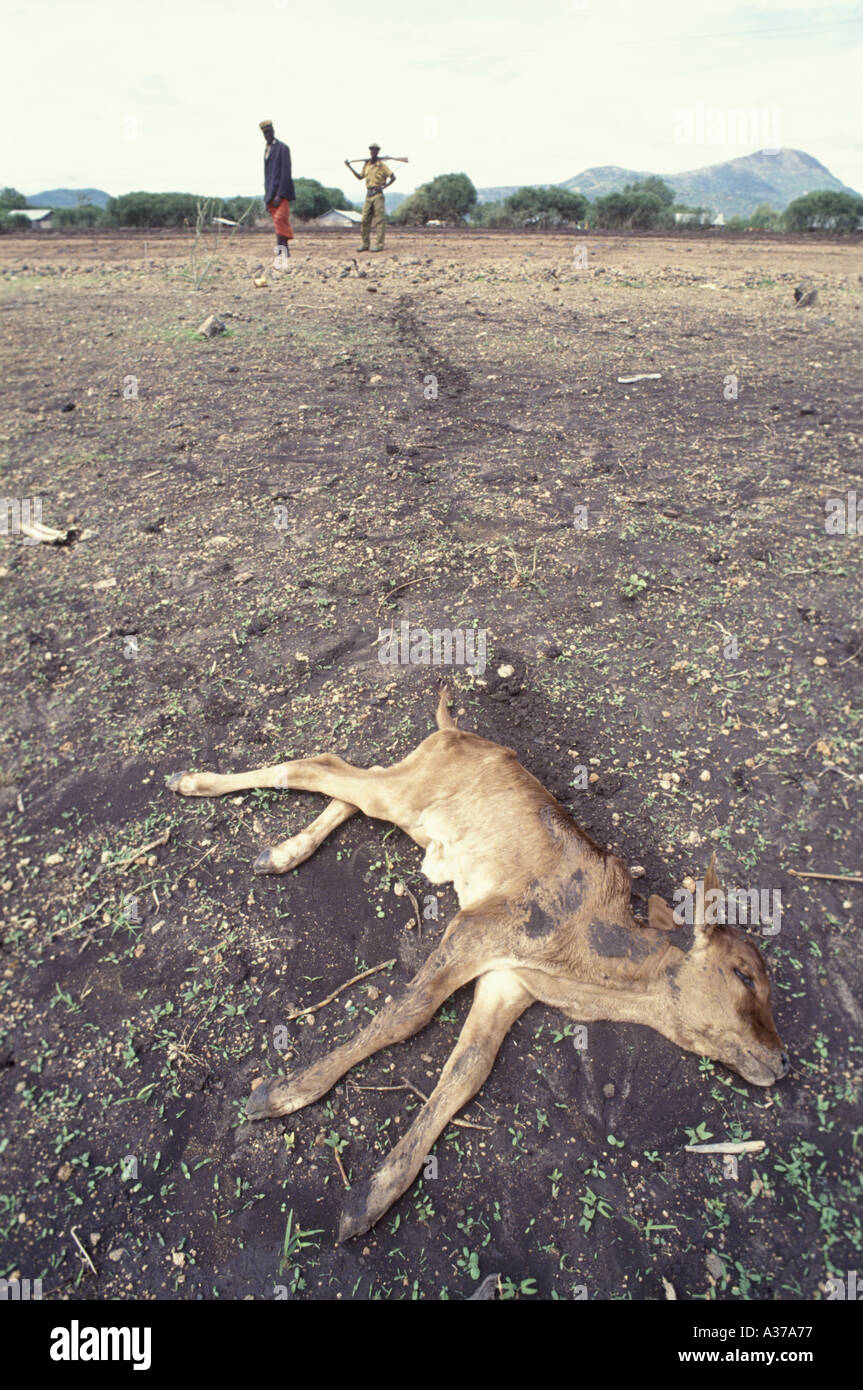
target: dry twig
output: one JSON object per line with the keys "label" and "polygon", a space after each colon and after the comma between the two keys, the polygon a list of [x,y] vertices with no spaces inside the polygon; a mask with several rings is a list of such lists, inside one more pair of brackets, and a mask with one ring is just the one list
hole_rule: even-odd
{"label": "dry twig", "polygon": [[374,974],[395,964],[397,960],[393,958],[383,963],[358,974],[347,981],[325,998],[315,1004],[306,1007],[287,1015],[286,1021],[291,1021],[295,1019],[317,1011],[331,1002],[343,992],[354,984]]}

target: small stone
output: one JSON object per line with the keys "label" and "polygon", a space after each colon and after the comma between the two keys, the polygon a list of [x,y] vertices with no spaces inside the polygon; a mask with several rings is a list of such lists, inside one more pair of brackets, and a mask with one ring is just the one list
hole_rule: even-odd
{"label": "small stone", "polygon": [[515,673],[515,669],[512,665],[504,664],[497,669],[497,674],[500,678],[505,680],[511,678]]}
{"label": "small stone", "polygon": [[700,780],[703,782],[709,782],[711,779],[711,774],[709,770],[705,769],[700,774]]}
{"label": "small stone", "polygon": [[214,337],[226,331],[226,326],[222,320],[211,314],[201,324],[196,331],[197,335],[209,338]]}
{"label": "small stone", "polygon": [[63,863],[63,855],[59,853],[54,853],[46,856],[44,863],[48,866],[58,865]]}

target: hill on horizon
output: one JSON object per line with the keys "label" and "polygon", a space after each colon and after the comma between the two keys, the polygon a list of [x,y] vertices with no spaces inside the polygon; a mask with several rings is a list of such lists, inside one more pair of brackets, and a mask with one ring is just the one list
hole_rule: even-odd
{"label": "hill on horizon", "polygon": [[102,190],[93,188],[81,189],[61,188],[43,191],[37,194],[27,196],[27,202],[30,207],[38,207],[65,208],[78,206],[80,199],[94,206],[105,207],[111,195]]}
{"label": "hill on horizon", "polygon": [[[688,206],[703,206],[726,216],[749,216],[761,204],[768,203],[779,213],[795,199],[809,192],[826,189],[853,194],[857,192],[840,181],[818,160],[802,151],[787,148],[776,151],[761,150],[756,153],[674,175],[659,175],[675,192],[676,200]],[[607,166],[587,170],[561,184],[569,190],[581,192],[592,199],[620,189],[627,183],[648,177],[647,173]]]}
{"label": "hill on horizon", "polygon": [[[782,149],[774,152],[763,151],[677,174],[659,174],[674,191],[676,200],[688,206],[705,206],[725,216],[749,216],[760,204],[769,203],[778,212],[783,211],[790,202],[808,192],[825,189],[855,194],[853,190],[834,177],[820,161],[800,150]],[[591,200],[622,189],[624,185],[656,175],[656,171],[637,170],[618,166],[594,166],[555,186],[583,194]],[[478,189],[479,203],[503,200],[523,184]]]}

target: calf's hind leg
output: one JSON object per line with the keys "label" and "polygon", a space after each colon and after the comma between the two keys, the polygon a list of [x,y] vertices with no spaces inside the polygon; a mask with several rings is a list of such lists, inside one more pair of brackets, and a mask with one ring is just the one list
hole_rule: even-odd
{"label": "calf's hind leg", "polygon": [[[286,874],[312,855],[327,836],[359,810],[355,803],[334,797],[321,815],[304,830],[280,844],[262,852],[254,864],[255,873]],[[239,774],[195,773],[179,773],[166,781],[169,789],[186,796],[217,796],[258,788],[276,789],[299,784],[290,779],[290,768],[319,761],[309,758],[296,764],[279,764]],[[372,775],[385,772],[379,765],[367,770],[352,769],[340,759],[334,760],[348,771]],[[333,755],[322,755],[322,762]]]}
{"label": "calf's hind leg", "polygon": [[429,798],[422,777],[425,744],[400,763],[387,768],[358,769],[336,755],[327,753],[304,759],[294,760],[249,772],[230,774],[208,773],[180,773],[167,780],[169,789],[186,796],[219,796],[255,788],[290,789],[314,791],[355,806],[366,815],[393,822],[398,825],[425,847],[428,839],[413,834]]}

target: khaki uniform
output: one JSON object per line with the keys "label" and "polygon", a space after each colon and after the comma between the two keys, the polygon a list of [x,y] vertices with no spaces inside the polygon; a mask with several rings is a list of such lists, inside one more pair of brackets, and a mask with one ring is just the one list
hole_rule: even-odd
{"label": "khaki uniform", "polygon": [[364,249],[369,249],[371,227],[373,223],[376,236],[376,250],[383,250],[385,227],[385,202],[383,186],[392,176],[388,167],[379,160],[374,163],[366,161],[363,166],[361,177],[365,179],[367,191],[363,209],[361,225],[361,242]]}

